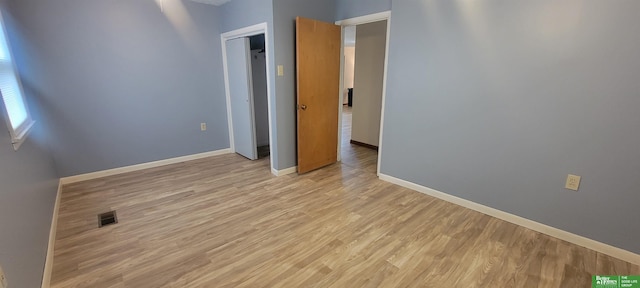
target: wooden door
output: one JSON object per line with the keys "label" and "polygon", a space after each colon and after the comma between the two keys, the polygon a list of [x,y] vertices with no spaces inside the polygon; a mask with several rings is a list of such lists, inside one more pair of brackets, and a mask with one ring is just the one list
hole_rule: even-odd
{"label": "wooden door", "polygon": [[233,136],[235,152],[251,160],[257,160],[257,148],[254,116],[253,93],[251,74],[251,60],[249,39],[245,37],[226,41],[227,70],[231,107],[231,118],[233,130]]}
{"label": "wooden door", "polygon": [[311,19],[296,17],[296,24],[297,92],[297,110],[298,173],[305,173],[336,162],[338,145],[338,108],[340,95],[339,90],[340,64],[341,30],[339,26]]}

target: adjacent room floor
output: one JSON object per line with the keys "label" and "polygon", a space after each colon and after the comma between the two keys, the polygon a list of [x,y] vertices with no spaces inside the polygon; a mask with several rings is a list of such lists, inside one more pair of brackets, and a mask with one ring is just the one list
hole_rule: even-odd
{"label": "adjacent room floor", "polygon": [[[67,185],[63,189],[56,240],[52,287],[406,287],[591,287],[591,275],[617,275],[640,274],[640,267],[471,210],[379,180],[375,176],[377,156],[374,150],[350,145],[347,134],[343,139],[342,162],[308,174],[276,177],[270,174],[268,157],[253,162],[234,154],[214,157]],[[116,209],[119,223],[98,229],[97,214]]]}

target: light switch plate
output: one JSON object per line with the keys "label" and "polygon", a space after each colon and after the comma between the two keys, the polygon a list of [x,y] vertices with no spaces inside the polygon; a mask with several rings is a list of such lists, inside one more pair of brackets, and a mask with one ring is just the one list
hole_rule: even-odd
{"label": "light switch plate", "polygon": [[569,174],[566,181],[565,188],[571,190],[577,191],[578,190],[581,178],[580,176]]}
{"label": "light switch plate", "polygon": [[284,72],[283,65],[278,65],[277,68],[277,72],[278,76],[283,76],[284,74]]}
{"label": "light switch plate", "polygon": [[206,123],[201,123],[201,127],[200,125],[201,131],[206,131],[207,129]]}

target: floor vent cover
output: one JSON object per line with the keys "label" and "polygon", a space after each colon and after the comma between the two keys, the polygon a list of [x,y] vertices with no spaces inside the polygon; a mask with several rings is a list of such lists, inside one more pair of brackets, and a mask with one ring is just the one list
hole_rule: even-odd
{"label": "floor vent cover", "polygon": [[99,228],[100,227],[118,223],[117,217],[116,215],[116,211],[108,211],[110,212],[103,213],[98,215]]}

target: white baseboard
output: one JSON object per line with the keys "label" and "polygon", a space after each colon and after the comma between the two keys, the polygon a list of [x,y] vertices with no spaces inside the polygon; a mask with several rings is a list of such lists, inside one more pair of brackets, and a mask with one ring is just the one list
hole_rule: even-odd
{"label": "white baseboard", "polygon": [[290,174],[298,172],[297,171],[297,166],[295,166],[293,167],[288,168],[281,170],[277,170],[274,168],[271,169],[273,175],[277,176],[281,176]]}
{"label": "white baseboard", "polygon": [[199,159],[209,157],[232,153],[230,148],[208,152],[196,154],[173,158],[150,162],[133,165],[106,170],[94,172],[61,178],[60,181],[62,185],[78,182],[100,178],[110,176],[141,170],[163,166],[178,163]]}
{"label": "white baseboard", "polygon": [[45,263],[41,287],[44,288],[49,288],[53,270],[54,251],[58,219],[58,215],[61,196],[62,183],[59,181],[52,217],[48,246]]}
{"label": "white baseboard", "polygon": [[640,266],[640,255],[634,253],[626,250],[603,243],[578,235],[534,221],[509,213],[461,198],[444,193],[427,187],[387,175],[381,173],[379,176],[380,179],[436,198],[471,209],[484,214],[524,227],[586,248],[620,259]]}

